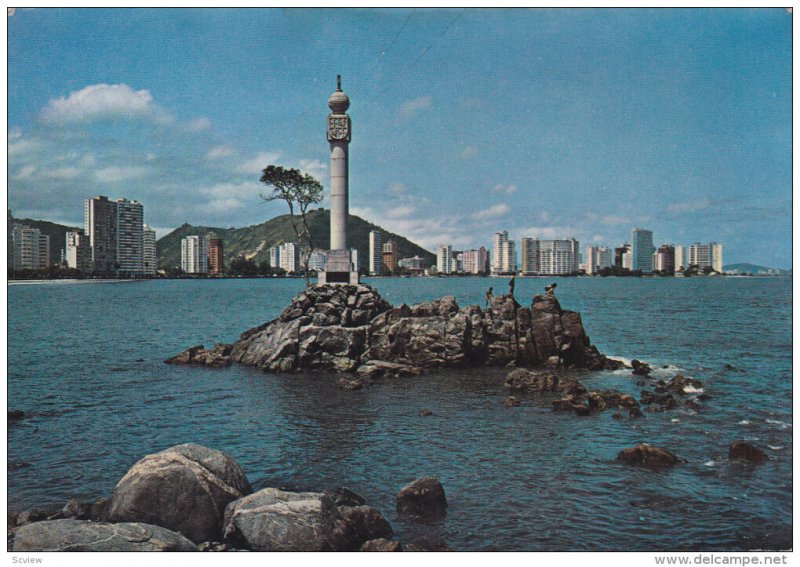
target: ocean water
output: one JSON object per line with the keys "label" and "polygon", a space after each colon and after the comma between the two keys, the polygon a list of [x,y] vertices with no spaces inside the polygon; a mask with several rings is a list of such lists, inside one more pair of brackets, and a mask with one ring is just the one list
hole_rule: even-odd
{"label": "ocean water", "polygon": [[[117,481],[140,457],[178,443],[193,442],[226,451],[238,460],[254,487],[320,490],[346,485],[382,511],[403,541],[425,533],[441,536],[456,550],[743,550],[791,546],[792,502],[792,283],[785,278],[655,279],[615,278],[517,279],[516,296],[524,305],[553,280],[563,308],[580,311],[591,341],[606,355],[647,360],[666,380],[679,371],[703,381],[711,398],[699,412],[684,408],[634,419],[612,420],[612,410],[587,417],[552,412],[548,398],[524,395],[522,407],[503,408],[505,368],[452,370],[409,379],[385,380],[355,393],[336,389],[332,375],[266,375],[249,368],[212,369],[165,366],[163,360],[191,345],[234,341],[243,330],[274,318],[303,286],[302,279],[196,280],[12,285],[8,288],[8,406],[34,415],[8,427],[8,509],[60,506],[70,498],[93,499],[110,495]],[[413,303],[453,293],[461,305],[481,303],[487,286],[506,292],[506,280],[491,278],[366,279],[394,304]],[[439,476],[450,504],[446,518],[427,524],[412,523],[394,512],[394,494],[407,483],[423,475]],[[654,471],[621,465],[614,460],[619,450],[641,442],[667,447],[687,461],[669,470]],[[589,389],[611,387],[635,394],[640,391],[629,371],[588,373],[579,377]],[[768,463],[756,466],[727,461],[727,445],[742,438],[768,452]],[[423,407],[434,411],[431,417],[418,416]]]}

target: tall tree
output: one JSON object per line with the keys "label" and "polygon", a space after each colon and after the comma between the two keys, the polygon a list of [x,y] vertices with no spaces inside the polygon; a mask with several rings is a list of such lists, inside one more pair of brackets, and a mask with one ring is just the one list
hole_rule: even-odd
{"label": "tall tree", "polygon": [[267,201],[282,200],[288,204],[293,229],[300,245],[306,284],[309,285],[309,263],[310,255],[314,247],[311,234],[307,220],[307,211],[310,206],[321,202],[323,195],[323,187],[315,178],[296,169],[285,169],[279,166],[270,165],[263,170],[260,181],[273,189],[270,194],[261,194],[262,198]]}

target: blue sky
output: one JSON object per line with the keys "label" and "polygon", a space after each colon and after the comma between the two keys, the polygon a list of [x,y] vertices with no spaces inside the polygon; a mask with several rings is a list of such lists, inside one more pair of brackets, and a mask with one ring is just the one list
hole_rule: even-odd
{"label": "blue sky", "polygon": [[351,101],[353,132],[350,163],[350,211],[433,250],[439,242],[461,248],[490,245],[493,232],[508,229],[513,237],[576,237],[584,244],[620,245],[635,225],[653,230],[655,243],[723,242],[726,263],[744,261],[791,268],[791,15],[784,10],[590,10],[419,10],[301,9],[287,10],[41,9],[17,11],[8,21],[8,201],[15,215],[83,225],[83,198],[99,194],[136,199],[144,204],[146,222],[163,234],[183,223],[236,227],[259,223],[285,211],[281,204],[260,202],[259,170],[272,163],[301,168],[328,184],[328,146],[325,136],[326,102],[339,72]]}

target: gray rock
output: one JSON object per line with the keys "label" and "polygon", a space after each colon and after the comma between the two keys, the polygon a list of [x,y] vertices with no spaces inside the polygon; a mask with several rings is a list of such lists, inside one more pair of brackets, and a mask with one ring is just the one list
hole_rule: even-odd
{"label": "gray rock", "polygon": [[352,549],[352,534],[346,521],[335,505],[333,496],[327,494],[306,492],[302,493],[288,492],[273,488],[267,488],[230,503],[225,511],[223,536],[231,545],[257,551],[339,551]]}
{"label": "gray rock", "polygon": [[136,463],[118,483],[113,493],[108,515],[111,522],[141,522],[158,525],[181,533],[196,543],[218,540],[220,536],[224,512],[228,503],[250,493],[250,485],[238,463],[229,454],[192,444],[176,446],[145,457]]}
{"label": "gray rock", "polygon": [[423,516],[441,516],[446,512],[447,502],[444,488],[436,477],[424,477],[414,481],[400,490],[396,498],[397,512],[408,513]]}
{"label": "gray rock", "polygon": [[551,372],[532,371],[519,368],[510,372],[506,377],[505,387],[512,390],[538,392],[544,393],[548,392],[564,394],[572,396],[579,396],[586,393],[586,389],[576,378],[569,376],[560,376]]}
{"label": "gray rock", "polygon": [[390,524],[375,507],[363,505],[358,506],[340,506],[339,511],[342,515],[348,527],[350,542],[347,548],[354,549],[359,549],[364,542],[375,539],[391,537],[394,533]]}
{"label": "gray rock", "polygon": [[625,449],[618,454],[616,459],[627,464],[647,467],[652,468],[660,468],[673,466],[679,462],[678,456],[665,449],[645,444],[641,444],[634,447]]}
{"label": "gray rock", "polygon": [[197,551],[197,547],[182,535],[158,526],[141,523],[120,523],[114,524],[81,520],[62,519],[28,524],[17,529],[14,537],[13,552],[48,551],[108,552],[155,551]]}
{"label": "gray rock", "polygon": [[403,551],[412,552],[448,552],[452,550],[444,541],[427,536],[422,536],[414,540],[403,545]]}
{"label": "gray rock", "polygon": [[361,546],[360,551],[365,552],[397,552],[402,551],[402,544],[398,541],[393,541],[383,538],[378,538],[378,539],[367,541]]}

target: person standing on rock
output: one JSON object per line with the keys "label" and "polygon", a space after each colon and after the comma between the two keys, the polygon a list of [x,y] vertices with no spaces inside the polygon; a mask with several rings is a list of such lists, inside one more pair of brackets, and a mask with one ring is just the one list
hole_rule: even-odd
{"label": "person standing on rock", "polygon": [[509,281],[509,293],[508,295],[513,298],[514,297],[515,279],[515,274],[512,274],[511,278]]}
{"label": "person standing on rock", "polygon": [[491,301],[493,297],[493,287],[490,287],[487,291],[485,295],[485,305],[486,307],[490,307]]}
{"label": "person standing on rock", "polygon": [[552,284],[545,287],[545,290],[548,296],[554,296],[554,291],[557,285],[557,282]]}

